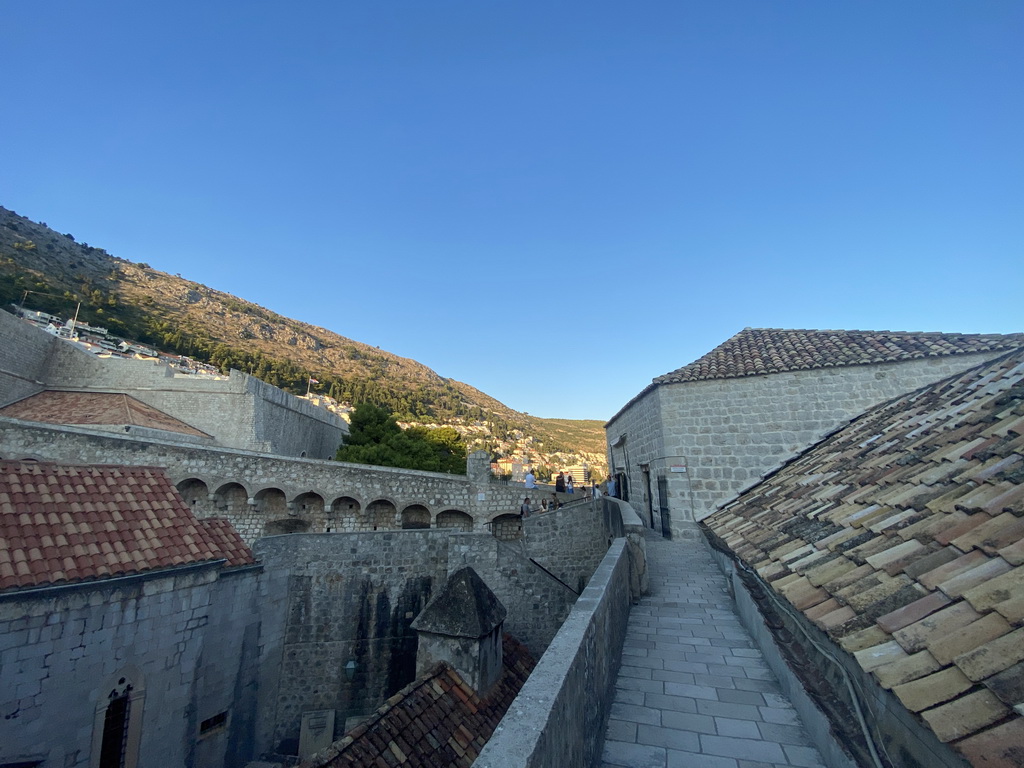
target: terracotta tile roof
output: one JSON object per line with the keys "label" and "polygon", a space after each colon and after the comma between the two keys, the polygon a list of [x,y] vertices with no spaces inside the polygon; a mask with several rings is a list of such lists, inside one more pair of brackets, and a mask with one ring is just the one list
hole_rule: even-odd
{"label": "terracotta tile roof", "polygon": [[240,535],[226,518],[205,518],[197,520],[205,530],[207,539],[220,556],[227,560],[226,566],[231,567],[255,564],[256,560],[253,554]]}
{"label": "terracotta tile roof", "polygon": [[709,530],[768,583],[850,653],[944,741],[949,742],[976,765],[1024,765],[1022,707],[1024,699],[1024,350],[1016,352],[870,410],[732,501],[705,521]]}
{"label": "terracotta tile roof", "polygon": [[469,768],[495,729],[535,666],[535,661],[525,647],[506,633],[503,640],[503,676],[488,695],[482,699],[466,684],[455,670],[443,662],[387,700],[368,720],[360,724],[342,739],[301,764],[299,768],[330,768],[376,766],[414,766],[426,768]]}
{"label": "terracotta tile roof", "polygon": [[165,473],[158,468],[110,466],[63,466],[50,463],[0,461],[0,591],[110,577],[227,558],[241,562],[246,556],[236,542],[231,542],[221,523],[199,524]]}
{"label": "terracotta tile roof", "polygon": [[99,425],[127,425],[180,433],[197,437],[210,437],[210,435],[128,395],[121,393],[88,392],[47,390],[0,408],[0,416],[53,424],[78,426]]}
{"label": "terracotta tile roof", "polygon": [[809,369],[900,361],[918,358],[1009,350],[1024,347],[1024,334],[969,334],[874,331],[758,329],[746,328],[699,359],[679,369],[654,379],[654,384],[733,378]]}

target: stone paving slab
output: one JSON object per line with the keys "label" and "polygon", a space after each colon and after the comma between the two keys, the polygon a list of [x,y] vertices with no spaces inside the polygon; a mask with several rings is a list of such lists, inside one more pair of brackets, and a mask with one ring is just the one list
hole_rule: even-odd
{"label": "stone paving slab", "polygon": [[665,540],[652,531],[645,532],[651,593],[632,609],[614,699],[604,739],[600,768],[778,768],[785,766],[824,768],[820,755],[812,745],[794,708],[784,695],[749,634],[742,627],[727,589],[726,579],[716,565],[704,539]]}

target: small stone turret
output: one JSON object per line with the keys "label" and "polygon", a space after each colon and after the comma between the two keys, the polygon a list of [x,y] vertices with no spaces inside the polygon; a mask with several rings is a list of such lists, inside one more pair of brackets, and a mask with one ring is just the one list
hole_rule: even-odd
{"label": "small stone turret", "polygon": [[488,483],[491,475],[490,456],[486,451],[480,450],[472,452],[467,458],[467,475],[471,482],[482,484]]}
{"label": "small stone turret", "polygon": [[507,611],[500,601],[471,567],[466,566],[453,573],[444,585],[411,624],[418,633],[417,670],[418,677],[433,668],[440,660],[449,663],[479,695],[484,696],[500,677],[502,670],[502,627]]}

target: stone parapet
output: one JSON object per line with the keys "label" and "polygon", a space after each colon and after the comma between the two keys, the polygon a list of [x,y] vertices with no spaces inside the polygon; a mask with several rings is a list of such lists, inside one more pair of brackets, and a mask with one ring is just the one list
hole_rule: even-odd
{"label": "stone parapet", "polygon": [[625,538],[618,538],[612,544],[584,591],[506,715],[474,764],[474,768],[530,768],[555,765],[566,768],[588,768],[597,762],[600,740],[594,736],[602,731],[609,711],[632,599],[630,591],[630,552]]}

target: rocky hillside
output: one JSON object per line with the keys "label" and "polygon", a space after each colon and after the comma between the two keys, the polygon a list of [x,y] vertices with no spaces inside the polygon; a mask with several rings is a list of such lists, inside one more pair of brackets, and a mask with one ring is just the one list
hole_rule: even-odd
{"label": "rocky hillside", "polygon": [[110,254],[0,207],[0,302],[5,307],[15,303],[69,317],[81,300],[81,320],[107,328],[117,335],[220,366],[244,369],[278,387],[303,392],[310,373],[320,382],[318,389],[340,401],[371,402],[388,407],[404,421],[447,424],[488,423],[487,435],[480,443],[497,452],[512,452],[522,436],[547,454],[562,453],[570,463],[573,457],[603,465],[604,437],[600,421],[545,420],[519,413],[468,384],[443,377],[426,366],[320,328],[273,313],[251,302]]}

